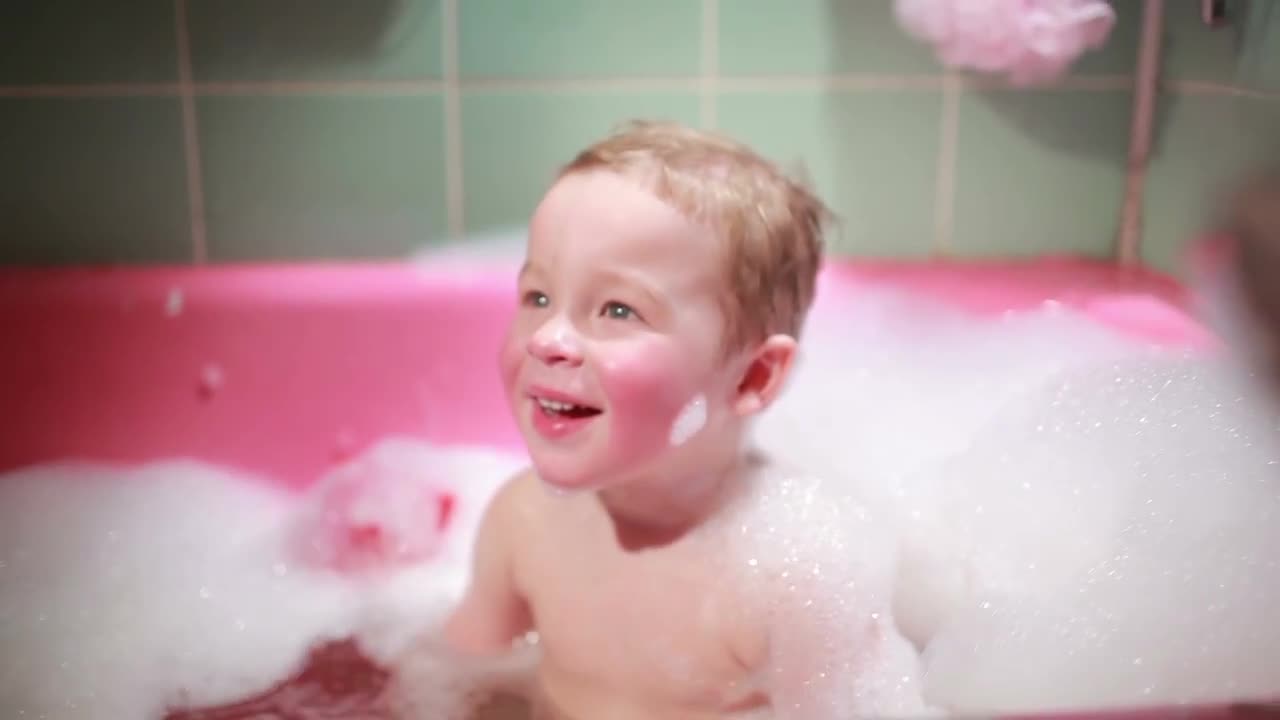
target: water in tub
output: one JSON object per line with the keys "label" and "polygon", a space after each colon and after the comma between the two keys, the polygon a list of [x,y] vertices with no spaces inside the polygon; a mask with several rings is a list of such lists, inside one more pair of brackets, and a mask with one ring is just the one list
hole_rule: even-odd
{"label": "water in tub", "polygon": [[[1053,306],[984,321],[884,290],[867,289],[855,298],[825,294],[813,316],[798,374],[780,404],[759,421],[759,443],[827,478],[826,490],[889,521],[898,538],[881,549],[899,567],[895,618],[924,654],[929,699],[956,713],[1280,696],[1280,628],[1271,620],[1280,571],[1267,549],[1279,547],[1276,413],[1249,403],[1252,389],[1220,361],[1150,349],[1105,331],[1075,313]],[[165,460],[139,468],[60,464],[17,471],[0,478],[0,712],[4,717],[159,718],[172,706],[211,707],[256,695],[296,671],[310,647],[332,638],[355,637],[363,652],[392,668],[394,697],[281,699],[298,718],[400,716],[441,720],[462,716],[482,678],[462,677],[421,641],[443,618],[465,581],[469,542],[490,492],[521,460],[492,450],[435,447],[394,439],[353,461],[301,498],[233,470]],[[778,533],[806,533],[782,494],[760,511]],[[449,532],[436,535],[441,487],[458,492]]]}

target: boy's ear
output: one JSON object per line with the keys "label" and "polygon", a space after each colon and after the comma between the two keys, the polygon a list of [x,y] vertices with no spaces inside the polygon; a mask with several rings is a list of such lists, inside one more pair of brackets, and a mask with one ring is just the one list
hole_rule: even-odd
{"label": "boy's ear", "polygon": [[778,334],[770,337],[760,344],[750,357],[737,388],[734,409],[742,417],[762,411],[773,402],[785,384],[795,357],[797,346],[795,339],[788,335]]}

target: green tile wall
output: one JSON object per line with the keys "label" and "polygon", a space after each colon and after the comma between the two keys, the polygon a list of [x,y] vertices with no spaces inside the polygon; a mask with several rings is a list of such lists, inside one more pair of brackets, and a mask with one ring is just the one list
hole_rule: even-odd
{"label": "green tile wall", "polygon": [[1228,3],[1230,24],[1208,31],[1199,20],[1199,2],[1167,2],[1165,85],[1157,115],[1156,145],[1148,175],[1144,214],[1143,259],[1157,268],[1178,271],[1187,242],[1210,218],[1213,205],[1232,178],[1262,163],[1280,162],[1280,77],[1268,77],[1262,69],[1280,63],[1280,4],[1270,0]]}
{"label": "green tile wall", "polygon": [[[129,0],[10,0],[0,10],[0,264],[221,262],[402,257],[414,248],[523,223],[554,169],[579,147],[631,116],[658,117],[726,130],[812,180],[841,216],[835,251],[866,256],[974,258],[1055,253],[1112,254],[1123,188],[1141,2],[1114,0],[1121,19],[1106,47],[1084,59],[1066,81],[1051,88],[1016,89],[993,80],[944,74],[928,49],[905,35],[895,22],[891,0],[539,0]],[[1230,0],[1231,24],[1211,30],[1199,20],[1199,0],[1166,0],[1164,84],[1146,198],[1145,260],[1171,270],[1222,179],[1264,157],[1280,126],[1280,7]]]}

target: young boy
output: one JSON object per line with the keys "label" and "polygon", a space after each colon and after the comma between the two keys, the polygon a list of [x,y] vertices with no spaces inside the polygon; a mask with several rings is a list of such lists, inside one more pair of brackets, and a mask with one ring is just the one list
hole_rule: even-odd
{"label": "young boy", "polygon": [[533,467],[511,480],[492,502],[479,532],[471,586],[445,631],[454,648],[471,653],[504,653],[528,630],[537,630],[540,653],[534,716],[588,720],[766,717],[815,719],[922,713],[916,653],[893,626],[884,545],[861,509],[820,495],[823,487],[749,450],[747,421],[775,400],[792,366],[798,336],[814,295],[826,210],[820,200],[747,148],[719,136],[669,124],[637,123],[585,150],[562,171],[531,219],[526,261],[519,275],[519,307],[501,351],[501,374],[515,419],[528,445]]}

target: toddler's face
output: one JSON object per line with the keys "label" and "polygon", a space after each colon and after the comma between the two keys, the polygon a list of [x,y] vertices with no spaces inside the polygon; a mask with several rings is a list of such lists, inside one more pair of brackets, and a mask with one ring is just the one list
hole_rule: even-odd
{"label": "toddler's face", "polygon": [[545,197],[531,220],[525,267],[519,277],[519,307],[503,345],[500,362],[506,394],[539,476],[548,484],[563,489],[599,489],[649,473],[659,474],[679,457],[688,462],[718,436],[732,414],[734,375],[721,353],[726,321],[719,302],[724,290],[722,251],[712,232],[690,222],[634,181],[606,171],[571,175],[558,182]]}

